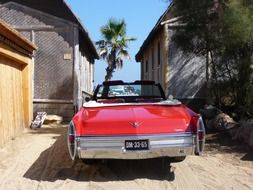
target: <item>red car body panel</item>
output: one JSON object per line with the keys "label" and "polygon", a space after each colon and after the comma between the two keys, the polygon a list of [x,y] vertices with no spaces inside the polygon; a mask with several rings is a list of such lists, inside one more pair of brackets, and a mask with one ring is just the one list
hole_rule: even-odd
{"label": "red car body panel", "polygon": [[[114,106],[102,107],[82,108],[78,114],[74,117],[74,121],[76,128],[76,132],[78,136],[95,136],[118,135],[153,134],[173,133],[188,132],[192,132],[191,118],[194,112],[190,113],[186,107],[182,105],[171,106],[157,105],[150,105],[128,105]],[[133,124],[137,121],[138,125],[136,128]]]}

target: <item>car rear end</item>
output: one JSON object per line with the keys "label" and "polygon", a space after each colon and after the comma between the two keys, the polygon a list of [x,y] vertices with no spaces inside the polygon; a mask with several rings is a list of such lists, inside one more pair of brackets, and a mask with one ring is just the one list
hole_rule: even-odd
{"label": "car rear end", "polygon": [[190,133],[184,133],[180,134],[161,134],[153,135],[145,136],[147,135],[124,136],[115,136],[97,137],[95,136],[77,137],[77,153],[79,158],[88,159],[143,159],[163,157],[180,157],[188,155],[194,154],[196,142],[195,142],[196,136]]}
{"label": "car rear end", "polygon": [[[118,109],[114,108],[115,113],[113,114],[112,110],[103,110],[103,113],[110,113],[117,118],[116,112],[117,113],[125,116],[117,116],[121,118],[113,123],[110,118],[102,119],[102,111],[97,113],[96,119],[93,118],[87,119],[81,124],[85,126],[75,126],[80,124],[74,120],[70,123],[68,137],[69,151],[72,159],[78,158],[83,159],[143,159],[164,157],[177,158],[183,158],[188,155],[198,155],[203,152],[205,140],[205,128],[201,117],[196,114],[183,116],[187,111],[182,106],[179,108],[164,107],[157,112],[163,112],[164,115],[159,114],[159,118],[154,112],[143,116],[143,108],[136,107],[134,108],[131,107]],[[151,112],[151,108],[145,108],[145,110]],[[86,109],[86,115],[92,115],[90,111],[88,114]],[[167,118],[173,113],[175,114],[171,118]],[[139,120],[132,120],[138,116]],[[126,111],[127,108],[133,111]],[[132,118],[131,117],[131,112],[133,112]],[[166,112],[162,109],[166,109]],[[182,115],[176,115],[180,113]]]}

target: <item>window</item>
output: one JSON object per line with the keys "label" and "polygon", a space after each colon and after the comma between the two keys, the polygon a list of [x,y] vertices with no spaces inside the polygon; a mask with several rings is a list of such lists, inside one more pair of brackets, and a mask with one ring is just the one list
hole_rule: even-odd
{"label": "window", "polygon": [[136,97],[153,97],[162,98],[163,95],[162,94],[161,90],[158,85],[152,84],[137,84],[129,83],[131,84],[112,85],[103,85],[99,86],[98,90],[95,96],[98,98],[102,99],[105,98],[111,98],[124,97],[128,99],[130,99]]}

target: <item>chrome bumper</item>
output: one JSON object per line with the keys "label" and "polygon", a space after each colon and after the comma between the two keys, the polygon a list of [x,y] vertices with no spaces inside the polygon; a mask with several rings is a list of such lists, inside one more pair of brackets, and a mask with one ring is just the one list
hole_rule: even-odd
{"label": "chrome bumper", "polygon": [[[122,136],[117,136],[95,137],[77,137],[77,154],[79,158],[86,159],[144,159],[162,157],[179,157],[194,154],[195,150],[195,135],[188,133],[181,134],[154,135]],[[137,150],[131,151],[125,149],[125,140],[141,140],[143,139],[148,139],[149,143],[149,147],[148,150]]]}

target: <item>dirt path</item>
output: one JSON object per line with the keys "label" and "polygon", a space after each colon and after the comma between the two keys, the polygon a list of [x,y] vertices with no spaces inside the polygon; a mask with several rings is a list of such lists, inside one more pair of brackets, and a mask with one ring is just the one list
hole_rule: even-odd
{"label": "dirt path", "polygon": [[231,141],[225,137],[221,142],[218,135],[212,135],[208,137],[207,152],[201,157],[193,156],[189,156],[184,162],[171,164],[171,167],[167,166],[170,171],[166,176],[162,176],[159,159],[139,161],[124,161],[118,160],[110,161],[92,166],[88,166],[79,161],[73,162],[69,159],[65,141],[66,139],[65,133],[67,129],[62,127],[54,128],[45,128],[28,133],[8,143],[4,148],[0,149],[0,190],[7,190],[11,189],[16,190],[38,190],[64,189],[68,190],[75,189],[81,190],[88,189],[105,190],[135,189],[148,190],[157,189],[162,190],[179,189],[241,189],[253,189],[253,150],[251,150],[244,145],[240,146],[236,143],[232,143],[232,148],[228,148],[227,144],[231,144]]}

